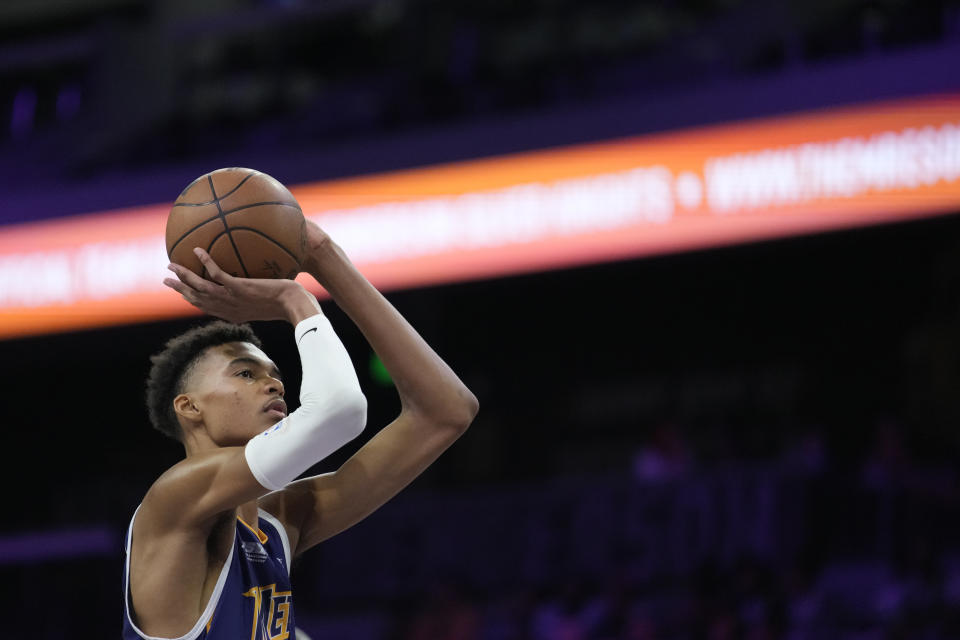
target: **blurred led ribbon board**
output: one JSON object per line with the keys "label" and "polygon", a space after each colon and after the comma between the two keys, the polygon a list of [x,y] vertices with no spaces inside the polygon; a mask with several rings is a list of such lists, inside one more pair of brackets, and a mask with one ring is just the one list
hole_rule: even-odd
{"label": "blurred led ribbon board", "polygon": [[[291,186],[306,215],[327,229],[374,284],[385,290],[491,277],[938,215],[960,211],[960,94],[949,94],[822,110],[373,175]],[[170,202],[137,208],[0,228],[0,338],[181,316],[194,312],[178,295],[162,286],[166,263],[163,232]]]}

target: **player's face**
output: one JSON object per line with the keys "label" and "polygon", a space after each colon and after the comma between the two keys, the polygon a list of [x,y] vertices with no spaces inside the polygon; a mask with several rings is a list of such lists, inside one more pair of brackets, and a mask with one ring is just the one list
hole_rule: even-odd
{"label": "player's face", "polygon": [[201,414],[208,434],[219,446],[242,446],[251,438],[284,418],[288,408],[283,400],[284,388],[279,370],[263,351],[252,344],[244,342],[234,342],[210,348],[196,366],[190,377],[189,392]]}

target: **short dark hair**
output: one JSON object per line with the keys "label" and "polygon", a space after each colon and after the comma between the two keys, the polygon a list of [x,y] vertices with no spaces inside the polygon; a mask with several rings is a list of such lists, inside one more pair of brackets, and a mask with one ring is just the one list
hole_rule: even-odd
{"label": "short dark hair", "polygon": [[183,434],[173,406],[174,398],[182,392],[184,383],[189,373],[207,349],[231,342],[249,342],[260,348],[262,344],[248,324],[237,325],[218,320],[189,330],[171,339],[164,345],[164,349],[150,358],[152,365],[146,383],[146,402],[150,421],[153,427],[171,438],[182,442]]}

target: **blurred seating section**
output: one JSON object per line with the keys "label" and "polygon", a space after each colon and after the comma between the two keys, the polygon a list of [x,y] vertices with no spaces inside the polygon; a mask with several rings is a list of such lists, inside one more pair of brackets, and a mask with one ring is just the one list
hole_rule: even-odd
{"label": "blurred seating section", "polygon": [[[559,389],[531,379],[539,357],[549,369],[553,351],[529,352],[499,336],[536,331],[529,320],[497,321],[468,298],[485,292],[412,294],[403,300],[418,326],[431,325],[434,309],[443,308],[450,331],[442,352],[466,366],[465,377],[485,402],[479,427],[436,470],[367,520],[294,565],[298,624],[316,640],[563,640],[960,638],[960,486],[955,459],[956,403],[936,405],[960,375],[943,354],[957,353],[955,314],[958,273],[943,269],[942,279],[915,295],[954,301],[930,306],[929,324],[912,328],[892,304],[870,340],[896,324],[889,361],[915,366],[878,368],[868,359],[870,319],[858,317],[837,342],[811,359],[770,346],[792,339],[787,330],[698,345],[719,352],[711,366],[678,353],[677,339],[659,353],[654,338],[673,321],[696,343],[698,320],[667,320],[646,333],[642,357],[617,341],[634,327],[619,302],[590,301],[604,325],[587,311],[567,311],[593,335],[591,345],[570,346],[558,327],[539,329],[592,365],[570,374]],[[708,91],[727,82],[955,42],[960,38],[960,3],[954,0],[679,0],[650,3],[622,0],[207,0],[4,0],[0,8],[0,193],[39,190],[187,164],[196,166],[252,150],[264,155],[343,146],[404,132],[460,126],[515,114],[532,114],[628,96],[654,101],[666,91]],[[0,538],[0,598],[32,616],[33,638],[101,638],[119,628],[119,553],[105,554],[96,531],[94,552],[68,560],[17,561],[16,539]],[[110,527],[118,551],[123,526],[157,466],[137,456],[161,447],[136,418],[144,448],[123,454],[98,477],[40,480],[61,493],[62,502],[36,501],[18,522],[38,531],[91,522]],[[159,345],[160,329],[144,340],[130,328],[89,336],[92,345],[133,353]],[[880,397],[876,416],[828,413],[851,395],[868,404],[881,377],[887,389],[908,389],[914,396]],[[680,305],[684,290],[711,279],[689,264],[675,298],[648,295]],[[825,328],[797,340],[798,344],[829,345],[833,329]],[[41,592],[61,613],[47,616],[29,595]],[[25,362],[35,346],[10,346],[11,362]],[[564,300],[569,284],[554,274],[550,296]],[[496,303],[531,296],[522,282]],[[589,276],[614,283],[618,275],[610,266]],[[5,213],[9,221],[48,215],[34,211]],[[796,311],[782,300],[771,308],[787,317]],[[78,621],[89,633],[65,631],[65,620]],[[930,418],[929,429],[916,436],[917,416]],[[811,388],[820,392],[817,406],[805,405]],[[839,258],[824,272],[846,274]],[[51,338],[53,353],[72,338]],[[60,373],[54,356],[36,356]],[[927,406],[901,421],[898,411]],[[535,400],[554,407],[542,413],[530,404]],[[130,369],[140,379],[144,359]],[[482,350],[489,361],[469,361]]]}
{"label": "blurred seating section", "polygon": [[[888,477],[876,468],[844,477],[802,462],[798,466],[739,462],[719,468],[683,472],[666,479],[625,473],[585,478],[561,478],[506,490],[481,490],[468,494],[410,494],[387,506],[377,518],[324,545],[318,555],[303,562],[300,604],[306,615],[300,625],[322,637],[490,640],[584,638],[603,640],[653,638],[953,638],[960,632],[960,558],[957,554],[956,476],[952,471],[911,470]],[[332,631],[346,625],[350,634]]]}
{"label": "blurred seating section", "polygon": [[237,148],[288,149],[331,144],[439,123],[453,124],[510,112],[538,110],[626,95],[649,96],[677,87],[699,87],[706,91],[731,79],[956,39],[960,26],[957,3],[952,0],[913,2],[906,0],[693,0],[647,3],[618,0],[530,0],[462,0],[454,3],[435,0],[82,0],[8,0],[0,4],[0,132],[4,176],[9,180],[77,178],[122,168],[155,166]]}

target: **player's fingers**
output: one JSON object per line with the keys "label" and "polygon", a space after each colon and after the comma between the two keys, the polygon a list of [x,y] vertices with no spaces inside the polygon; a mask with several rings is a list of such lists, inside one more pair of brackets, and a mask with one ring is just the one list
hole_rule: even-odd
{"label": "player's fingers", "polygon": [[206,269],[209,275],[211,280],[225,286],[229,285],[234,279],[231,275],[225,272],[219,267],[208,253],[197,246],[194,251]]}
{"label": "player's fingers", "polygon": [[168,269],[176,274],[180,281],[192,289],[198,291],[210,293],[216,290],[217,285],[208,281],[194,273],[194,272],[176,263],[172,263],[168,265]]}
{"label": "player's fingers", "polygon": [[195,296],[196,292],[192,288],[180,281],[172,278],[164,278],[163,284],[179,293],[186,298],[189,296]]}
{"label": "player's fingers", "polygon": [[181,282],[172,278],[164,278],[162,282],[166,286],[182,294],[187,287]]}
{"label": "player's fingers", "polygon": [[199,301],[194,290],[177,280],[170,278],[164,278],[163,284],[176,291],[189,303],[195,306],[199,306]]}

